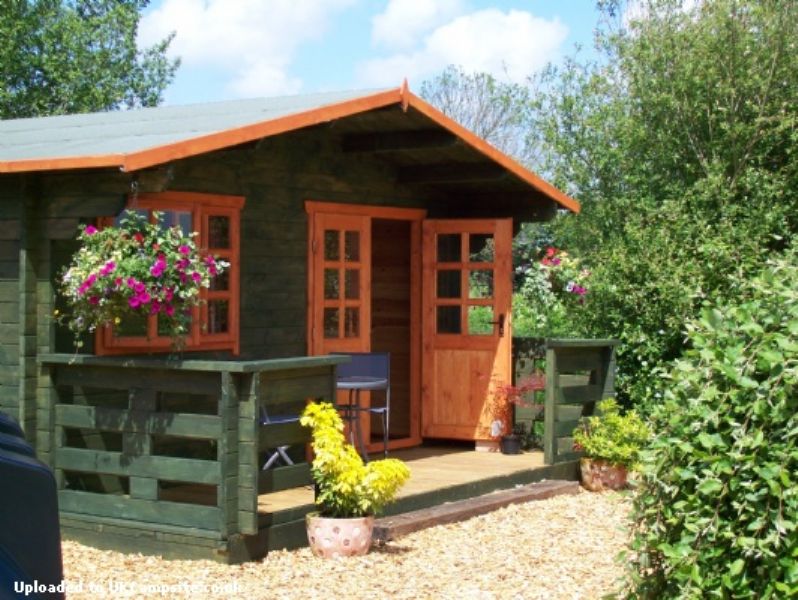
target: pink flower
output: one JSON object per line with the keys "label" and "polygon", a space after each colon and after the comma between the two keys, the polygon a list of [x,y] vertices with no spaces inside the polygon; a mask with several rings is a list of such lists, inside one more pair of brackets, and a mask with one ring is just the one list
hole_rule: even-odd
{"label": "pink flower", "polygon": [[83,232],[87,235],[94,235],[98,230],[95,226],[91,225],[87,225]]}
{"label": "pink flower", "polygon": [[98,305],[99,303],[99,297],[97,296],[91,296],[89,299],[89,303],[93,305]]}
{"label": "pink flower", "polygon": [[79,286],[78,291],[79,295],[85,294],[88,290],[95,282],[98,277],[94,274],[90,274],[88,278]]}
{"label": "pink flower", "polygon": [[110,274],[115,270],[116,266],[116,264],[112,261],[108,261],[102,268],[100,271],[100,275],[102,276],[106,276]]}
{"label": "pink flower", "polygon": [[136,279],[132,277],[128,277],[127,281],[126,282],[128,287],[130,288],[134,288],[137,283]]}
{"label": "pink flower", "polygon": [[151,309],[150,314],[156,314],[161,311],[162,306],[160,302],[157,300],[153,300],[151,304]]}
{"label": "pink flower", "polygon": [[166,304],[165,307],[164,312],[171,318],[174,314],[174,309],[173,305],[169,304]]}
{"label": "pink flower", "polygon": [[144,284],[140,282],[136,282],[133,288],[136,293],[140,295],[145,292],[146,288]]}
{"label": "pink flower", "polygon": [[143,235],[139,232],[136,232],[133,237],[139,244],[143,243],[144,239]]}
{"label": "pink flower", "polygon": [[123,280],[121,277],[117,277],[116,279],[115,277],[114,283],[117,288],[120,287],[121,287]]}
{"label": "pink flower", "polygon": [[554,258],[551,260],[551,264],[555,266],[561,264],[561,260],[558,258]]}
{"label": "pink flower", "polygon": [[138,295],[138,299],[140,304],[146,304],[150,302],[151,298],[150,294],[148,292],[144,291]]}
{"label": "pink flower", "polygon": [[168,286],[165,290],[164,298],[166,302],[171,302],[173,298],[174,293],[172,288]]}
{"label": "pink flower", "polygon": [[128,302],[130,307],[133,308],[138,308],[140,304],[140,301],[138,296],[133,296],[129,298]]}
{"label": "pink flower", "polygon": [[202,279],[200,274],[198,272],[194,271],[191,275],[192,280],[196,283],[200,283],[201,279]]}
{"label": "pink flower", "polygon": [[180,271],[184,270],[189,266],[190,262],[187,258],[180,258],[175,264],[176,268]]}
{"label": "pink flower", "polygon": [[182,245],[178,247],[178,252],[184,255],[188,255],[190,252],[190,248],[186,245]]}

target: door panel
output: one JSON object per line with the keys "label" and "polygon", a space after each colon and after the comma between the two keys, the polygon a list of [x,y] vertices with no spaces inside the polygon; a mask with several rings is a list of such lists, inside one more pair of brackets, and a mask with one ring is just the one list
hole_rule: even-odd
{"label": "door panel", "polygon": [[371,273],[370,258],[371,252],[370,219],[364,216],[317,213],[314,215],[312,247],[313,259],[312,301],[313,318],[311,335],[312,341],[311,355],[326,354],[332,352],[366,352],[370,349],[371,311]]}
{"label": "door panel", "polygon": [[511,324],[512,220],[428,220],[423,223],[423,305],[422,434],[426,437],[478,440],[490,439],[490,426],[495,417],[492,400],[495,386],[511,383]]}

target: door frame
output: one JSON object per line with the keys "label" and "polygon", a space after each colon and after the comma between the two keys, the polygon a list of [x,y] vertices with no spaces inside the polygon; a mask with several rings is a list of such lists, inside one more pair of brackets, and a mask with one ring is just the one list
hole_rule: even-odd
{"label": "door frame", "polygon": [[[421,329],[422,317],[422,255],[421,251],[422,223],[428,214],[426,209],[407,208],[340,203],[311,200],[305,200],[305,210],[308,215],[307,258],[307,295],[306,299],[307,351],[310,356],[316,355],[319,351],[313,329],[322,325],[314,323],[316,313],[314,303],[317,277],[314,271],[314,241],[316,237],[316,214],[363,216],[373,219],[391,219],[409,222],[411,235],[410,286],[410,407],[410,436],[389,441],[389,449],[397,449],[420,445],[422,441],[421,432],[422,333]],[[366,447],[370,452],[382,448],[382,443]],[[368,340],[370,350],[371,336]]]}

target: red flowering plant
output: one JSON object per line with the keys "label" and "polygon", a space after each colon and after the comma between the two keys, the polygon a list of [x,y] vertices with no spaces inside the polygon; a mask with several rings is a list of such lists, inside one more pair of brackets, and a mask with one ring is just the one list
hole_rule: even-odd
{"label": "red flowering plant", "polygon": [[81,335],[101,327],[120,324],[127,319],[158,315],[160,331],[165,329],[179,347],[190,329],[192,308],[201,304],[200,289],[209,287],[211,279],[230,265],[199,251],[193,239],[197,233],[186,234],[178,227],[165,228],[161,212],[153,211],[153,222],[149,221],[147,215],[127,210],[117,226],[110,226],[99,229],[91,224],[83,227],[77,238],[82,245],[60,277],[59,288],[71,311],[67,314],[55,313],[57,321],[64,323],[75,333],[75,347],[82,347]]}
{"label": "red flowering plant", "polygon": [[[535,372],[520,380],[517,385],[504,383],[500,381],[495,382],[492,399],[490,404],[491,420],[490,436],[496,438],[511,434],[520,434],[525,432],[517,431],[515,427],[509,429],[507,425],[513,422],[513,406],[539,409],[543,407],[534,401],[534,392],[545,389],[545,374],[541,372]],[[532,400],[527,400],[527,396],[531,396]]]}

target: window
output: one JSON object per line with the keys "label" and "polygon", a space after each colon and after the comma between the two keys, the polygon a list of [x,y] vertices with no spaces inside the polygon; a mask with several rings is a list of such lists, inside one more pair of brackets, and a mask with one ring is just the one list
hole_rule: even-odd
{"label": "window", "polygon": [[[185,350],[229,350],[237,355],[239,351],[239,251],[240,212],[244,203],[244,197],[181,192],[165,192],[138,195],[129,199],[127,209],[150,214],[155,210],[163,213],[163,224],[168,227],[177,226],[187,233],[195,230],[199,234],[195,239],[198,248],[231,265],[226,271],[212,280],[210,289],[202,291],[204,302],[192,312],[192,329],[186,341]],[[142,316],[139,322],[129,322],[97,332],[95,339],[97,355],[104,355],[137,352],[169,352],[172,348],[172,339],[159,328],[157,316]],[[101,224],[117,223],[120,217],[104,219]]]}

